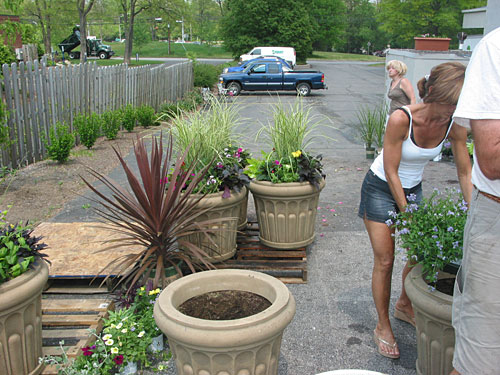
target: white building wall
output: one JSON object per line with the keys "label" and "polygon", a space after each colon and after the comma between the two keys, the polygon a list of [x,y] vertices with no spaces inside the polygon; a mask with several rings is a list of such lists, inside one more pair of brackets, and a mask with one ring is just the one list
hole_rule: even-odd
{"label": "white building wall", "polygon": [[500,0],[488,0],[487,6],[486,19],[486,23],[484,29],[484,35],[493,30],[500,27]]}

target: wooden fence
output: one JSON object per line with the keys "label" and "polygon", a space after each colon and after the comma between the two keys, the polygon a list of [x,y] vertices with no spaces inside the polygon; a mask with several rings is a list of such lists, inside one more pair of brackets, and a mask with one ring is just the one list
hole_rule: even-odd
{"label": "wooden fence", "polygon": [[129,67],[125,64],[106,67],[97,66],[94,61],[76,65],[49,67],[36,61],[2,66],[3,76],[1,80],[0,91],[6,109],[7,117],[1,126],[7,127],[10,139],[9,145],[1,149],[1,166],[13,168],[33,163],[46,157],[47,151],[42,138],[42,134],[48,134],[50,127],[54,127],[57,122],[66,123],[73,132],[73,119],[76,114],[102,113],[106,111],[116,110],[130,103],[135,107],[147,104],[158,110],[163,103],[177,100],[193,87],[193,70],[191,62],[184,62],[172,66],[160,65],[149,65],[137,67]]}

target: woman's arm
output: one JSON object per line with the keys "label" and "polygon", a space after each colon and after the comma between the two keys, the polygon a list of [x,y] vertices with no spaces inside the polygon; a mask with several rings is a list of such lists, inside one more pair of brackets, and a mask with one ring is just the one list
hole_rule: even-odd
{"label": "woman's arm", "polygon": [[409,126],[409,120],[407,116],[401,109],[393,113],[390,117],[387,125],[387,129],[384,138],[383,157],[384,169],[386,178],[393,197],[397,204],[400,211],[404,211],[407,204],[406,197],[398,173],[402,150],[402,145],[408,134]]}
{"label": "woman's arm", "polygon": [[470,158],[466,144],[467,140],[467,129],[455,123],[454,122],[447,138],[451,141],[452,151],[457,169],[457,173],[460,185],[465,200],[469,205],[472,191],[471,174],[471,167]]}
{"label": "woman's arm", "polygon": [[416,102],[416,100],[413,87],[410,81],[406,78],[402,78],[400,87],[401,87],[404,92],[410,100],[410,104],[415,104]]}

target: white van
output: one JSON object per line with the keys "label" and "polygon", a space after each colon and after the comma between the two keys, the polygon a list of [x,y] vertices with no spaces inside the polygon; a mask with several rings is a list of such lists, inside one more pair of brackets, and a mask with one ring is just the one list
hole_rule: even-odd
{"label": "white van", "polygon": [[296,64],[296,52],[294,48],[290,47],[255,47],[250,51],[246,54],[240,55],[240,63],[261,56],[277,56],[282,58],[286,61],[294,68]]}

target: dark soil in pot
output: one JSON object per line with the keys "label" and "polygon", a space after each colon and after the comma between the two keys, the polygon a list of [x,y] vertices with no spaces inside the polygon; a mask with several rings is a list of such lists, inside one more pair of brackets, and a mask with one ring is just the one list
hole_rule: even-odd
{"label": "dark soil in pot", "polygon": [[209,320],[230,320],[244,318],[261,312],[271,306],[271,302],[259,295],[247,291],[229,290],[223,290],[206,293],[192,298],[186,301],[179,306],[179,311],[184,314],[192,317]]}
{"label": "dark soil in pot", "polygon": [[455,278],[444,278],[446,279],[441,279],[436,282],[435,288],[439,291],[450,296],[453,296]]}

